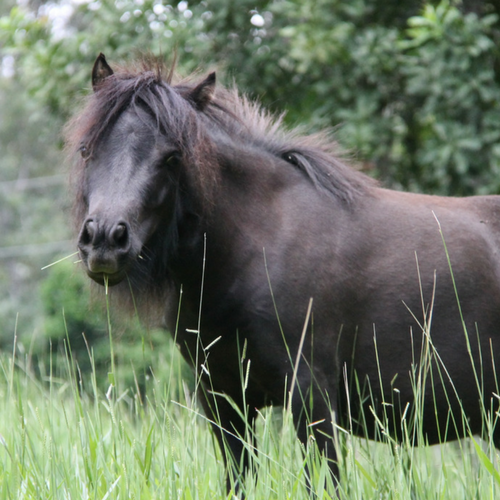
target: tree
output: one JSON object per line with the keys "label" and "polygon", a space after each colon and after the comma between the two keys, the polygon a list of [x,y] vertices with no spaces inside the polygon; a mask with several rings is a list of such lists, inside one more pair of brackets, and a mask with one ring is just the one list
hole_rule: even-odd
{"label": "tree", "polygon": [[35,99],[27,99],[25,89],[20,81],[5,77],[0,79],[0,296],[0,347],[12,343],[15,334],[24,335],[28,350],[31,340],[31,336],[37,332],[37,319],[40,315],[40,303],[38,295],[38,283],[48,273],[40,269],[58,258],[73,252],[66,217],[69,205],[66,187],[67,183],[59,133],[61,122],[46,112]]}
{"label": "tree", "polygon": [[7,44],[18,56],[18,66],[30,88],[57,115],[67,117],[74,108],[75,98],[89,87],[88,71],[97,53],[106,52],[110,60],[127,60],[136,49],[171,56],[177,50],[181,72],[195,70],[202,60],[205,66],[218,65],[227,82],[235,79],[242,90],[259,98],[274,111],[287,110],[289,123],[309,123],[313,128],[336,127],[340,143],[355,155],[358,162],[392,186],[445,194],[471,194],[477,192],[498,192],[500,188],[500,159],[498,150],[500,91],[498,40],[500,36],[498,5],[491,2],[443,0],[425,3],[418,16],[420,2],[399,3],[362,0],[343,2],[336,0],[267,0],[251,1],[206,0],[191,4],[184,0],[173,6],[154,0],[121,0],[117,2],[89,3],[78,6],[65,30],[54,31],[54,25],[42,18],[30,19],[18,9],[13,9],[10,18],[1,20]]}
{"label": "tree", "polygon": [[359,23],[365,11],[348,8],[328,11],[329,0],[322,0],[316,10],[309,11],[306,3],[295,15],[308,22],[291,24],[284,32],[290,46],[290,55],[298,71],[306,76],[316,111],[312,119],[323,125],[342,124],[338,132],[339,141],[352,150],[378,174],[396,187],[445,194],[495,193],[500,191],[499,151],[497,146],[500,129],[500,80],[494,71],[500,57],[495,40],[499,34],[495,27],[499,17],[495,15],[480,17],[473,13],[465,14],[447,0],[443,0],[435,7],[428,3],[420,16],[410,18],[406,29]]}

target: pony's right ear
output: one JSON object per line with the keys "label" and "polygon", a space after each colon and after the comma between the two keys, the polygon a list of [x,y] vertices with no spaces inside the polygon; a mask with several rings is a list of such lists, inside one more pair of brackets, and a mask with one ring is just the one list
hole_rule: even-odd
{"label": "pony's right ear", "polygon": [[92,74],[92,86],[95,93],[98,89],[105,79],[113,74],[113,71],[110,66],[109,66],[103,53],[100,53],[95,62],[93,67]]}
{"label": "pony's right ear", "polygon": [[188,98],[195,106],[198,110],[203,111],[212,99],[213,95],[215,91],[216,79],[216,73],[212,72],[207,76],[208,77],[189,92]]}

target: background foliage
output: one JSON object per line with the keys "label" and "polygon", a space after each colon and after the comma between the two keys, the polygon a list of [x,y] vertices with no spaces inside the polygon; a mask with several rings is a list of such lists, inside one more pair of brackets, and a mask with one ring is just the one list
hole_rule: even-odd
{"label": "background foliage", "polygon": [[[170,3],[160,0],[70,1],[9,1],[0,6],[1,75],[0,80],[0,322],[0,345],[8,345],[16,331],[32,352],[47,352],[47,338],[66,338],[60,320],[64,308],[70,342],[86,351],[81,332],[102,348],[102,359],[109,355],[106,342],[98,343],[106,329],[102,316],[89,312],[86,287],[71,266],[57,266],[42,272],[39,268],[73,251],[65,217],[68,210],[60,133],[63,122],[74,112],[81,97],[89,91],[89,71],[98,52],[104,52],[111,63],[129,61],[135,53],[147,51],[172,59],[177,51],[180,73],[217,68],[220,81],[235,84],[275,112],[286,111],[288,125],[307,124],[311,130],[327,127],[335,127],[339,141],[355,163],[390,187],[450,195],[500,193],[500,5],[494,0],[387,1],[379,0],[210,0]],[[128,338],[144,339],[133,326]],[[48,280],[40,294],[38,284],[43,278]]]}

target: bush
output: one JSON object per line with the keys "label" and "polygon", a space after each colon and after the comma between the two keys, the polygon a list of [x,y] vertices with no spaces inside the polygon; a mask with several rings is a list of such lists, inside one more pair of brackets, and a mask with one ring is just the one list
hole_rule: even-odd
{"label": "bush", "polygon": [[[115,380],[115,373],[111,377],[107,375],[115,369],[127,386],[136,386],[143,392],[146,380],[152,375],[151,361],[156,350],[164,351],[165,362],[153,368],[158,376],[168,372],[171,349],[175,348],[166,331],[146,328],[140,324],[137,318],[122,315],[115,311],[111,311],[109,320],[102,296],[92,302],[90,298],[90,281],[80,268],[66,260],[53,266],[48,276],[41,284],[41,295],[44,313],[44,341],[35,349],[34,354],[39,360],[35,365],[53,366],[53,370],[58,370],[53,364],[67,355],[72,357],[79,368],[84,384],[88,383],[91,370],[95,367],[98,382],[101,390],[105,390],[111,381]],[[184,373],[189,381],[189,368],[185,367]],[[110,341],[109,327],[112,337]]]}
{"label": "bush", "polygon": [[420,16],[409,18],[407,29],[363,22],[370,2],[357,2],[358,9],[327,9],[328,0],[323,0],[317,9],[305,12],[306,6],[295,14],[307,22],[293,24],[283,31],[283,36],[288,39],[293,64],[308,80],[309,93],[314,93],[318,111],[310,118],[321,125],[339,125],[338,136],[341,144],[353,151],[366,167],[395,187],[435,193],[460,195],[500,192],[500,85],[494,68],[500,61],[495,37],[499,37],[496,14],[480,17],[476,14],[462,12],[453,2],[442,0],[436,7],[427,2]]}

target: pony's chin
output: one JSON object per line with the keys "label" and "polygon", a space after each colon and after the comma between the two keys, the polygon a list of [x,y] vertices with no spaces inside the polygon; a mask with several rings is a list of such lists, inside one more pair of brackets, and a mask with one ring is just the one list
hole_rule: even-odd
{"label": "pony's chin", "polygon": [[126,276],[126,272],[119,272],[111,274],[107,273],[97,273],[87,270],[88,276],[97,283],[103,286],[107,286],[109,287],[117,285],[123,281]]}

